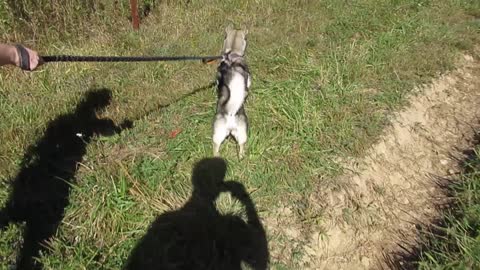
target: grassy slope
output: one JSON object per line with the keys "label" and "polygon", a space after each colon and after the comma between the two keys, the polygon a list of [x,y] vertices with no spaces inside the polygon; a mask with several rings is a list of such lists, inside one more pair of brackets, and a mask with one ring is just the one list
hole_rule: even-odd
{"label": "grassy slope", "polygon": [[[475,18],[480,9],[476,1],[459,0],[437,1],[398,0],[394,1],[359,0],[355,1],[244,1],[240,2],[208,0],[180,4],[167,1],[156,6],[138,33],[131,32],[129,22],[106,1],[104,11],[78,24],[59,19],[49,29],[35,28],[32,35],[21,35],[20,29],[2,35],[4,40],[22,40],[45,53],[100,54],[213,54],[219,51],[223,36],[222,29],[229,21],[250,29],[248,58],[254,78],[252,92],[247,105],[251,126],[247,158],[241,162],[236,159],[234,143],[224,144],[222,152],[229,162],[229,178],[238,179],[250,190],[262,217],[279,203],[296,204],[318,184],[327,189],[342,187],[328,180],[342,172],[335,159],[342,157],[361,154],[381,131],[389,111],[401,105],[404,97],[413,86],[450,67],[457,52],[471,47],[478,38],[479,21]],[[189,196],[191,166],[197,160],[211,154],[210,126],[215,100],[214,88],[207,88],[162,109],[158,108],[211,83],[215,67],[192,63],[151,63],[147,64],[52,64],[33,74],[25,75],[16,70],[1,70],[0,78],[0,171],[0,201],[6,199],[9,191],[7,180],[14,176],[25,149],[39,136],[49,120],[72,109],[85,91],[96,86],[110,88],[114,94],[114,102],[105,115],[119,122],[126,118],[137,119],[134,129],[116,137],[104,138],[90,145],[62,225],[54,242],[52,253],[41,260],[53,269],[118,268],[155,216],[166,210],[180,206]],[[13,261],[12,243],[18,243],[18,227],[13,226],[1,233],[0,258]],[[272,258],[276,264],[294,268],[295,259],[287,256]],[[179,128],[183,131],[174,139],[169,139],[169,132]],[[71,12],[67,4],[53,11],[60,13]],[[12,22],[3,22],[3,29],[13,28]],[[67,35],[59,35],[55,28],[66,29]],[[272,242],[282,242],[274,235],[269,235]]]}

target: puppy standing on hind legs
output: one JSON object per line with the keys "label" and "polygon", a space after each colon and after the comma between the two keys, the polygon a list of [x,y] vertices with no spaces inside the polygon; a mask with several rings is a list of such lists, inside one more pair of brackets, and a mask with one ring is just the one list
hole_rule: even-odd
{"label": "puppy standing on hind legs", "polygon": [[214,156],[219,156],[219,150],[222,143],[229,135],[233,136],[239,147],[238,152],[239,158],[243,158],[245,153],[245,145],[247,140],[248,124],[248,119],[244,109],[244,105],[251,83],[250,74],[244,57],[246,46],[246,37],[247,31],[243,30],[235,30],[230,26],[226,28],[226,35],[222,52],[224,56],[218,68],[217,77],[218,86],[217,91],[218,98],[215,117],[213,123],[213,152]]}

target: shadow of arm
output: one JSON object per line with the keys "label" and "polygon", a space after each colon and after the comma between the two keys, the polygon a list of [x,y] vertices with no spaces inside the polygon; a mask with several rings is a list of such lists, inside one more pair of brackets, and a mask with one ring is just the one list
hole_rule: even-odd
{"label": "shadow of arm", "polygon": [[244,206],[246,211],[247,217],[247,222],[254,230],[254,236],[255,234],[253,245],[255,247],[254,252],[245,258],[246,262],[248,262],[253,269],[258,270],[264,270],[268,268],[269,258],[268,244],[267,242],[266,233],[261,223],[253,202],[242,184],[234,181],[228,181],[224,183],[225,185],[225,191],[229,191],[233,197],[239,200]]}
{"label": "shadow of arm", "polygon": [[262,228],[262,226],[254,204],[244,186],[238,182],[232,181],[226,181],[225,184],[225,189],[231,193],[233,197],[239,200],[244,206],[246,211],[248,223],[253,226]]}

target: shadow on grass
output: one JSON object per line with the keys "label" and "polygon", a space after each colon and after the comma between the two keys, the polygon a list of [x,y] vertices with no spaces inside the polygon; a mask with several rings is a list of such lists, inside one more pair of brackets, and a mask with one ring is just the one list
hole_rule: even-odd
{"label": "shadow on grass", "polygon": [[33,145],[29,147],[23,158],[20,171],[12,183],[12,191],[3,209],[0,210],[0,230],[10,223],[26,222],[23,245],[17,258],[17,269],[41,269],[42,267],[35,259],[42,251],[46,251],[48,239],[54,235],[63,218],[65,209],[69,204],[69,194],[72,186],[75,182],[75,174],[84,155],[88,144],[97,135],[109,136],[119,132],[123,129],[131,127],[132,123],[128,120],[117,127],[111,119],[98,119],[96,113],[109,106],[111,99],[111,91],[106,89],[90,90],[72,113],[61,115],[49,123],[44,135]]}
{"label": "shadow on grass", "polygon": [[[241,265],[245,264],[254,269],[267,269],[269,258],[268,246],[265,232],[256,212],[254,204],[242,184],[234,181],[224,181],[227,167],[226,162],[219,158],[208,158],[200,161],[195,165],[192,176],[193,190],[191,197],[187,203],[180,209],[162,214],[154,221],[147,233],[140,241],[132,252],[124,269],[148,269],[242,269]],[[247,222],[238,216],[230,214],[221,215],[214,204],[221,192],[228,192],[244,205]]]}
{"label": "shadow on grass", "polygon": [[141,114],[136,116],[132,118],[133,121],[137,121],[151,114],[167,108],[184,99],[194,95],[202,91],[213,88],[216,84],[216,82],[213,82],[209,84],[201,87],[196,88],[189,92],[170,102],[171,103],[157,105],[150,109],[142,111]]}

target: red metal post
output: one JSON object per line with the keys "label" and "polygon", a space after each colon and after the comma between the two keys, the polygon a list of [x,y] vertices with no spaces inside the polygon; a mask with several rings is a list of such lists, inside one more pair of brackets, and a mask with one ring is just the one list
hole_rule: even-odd
{"label": "red metal post", "polygon": [[130,0],[131,9],[131,13],[133,28],[136,30],[138,30],[140,25],[138,13],[138,5],[137,0]]}

